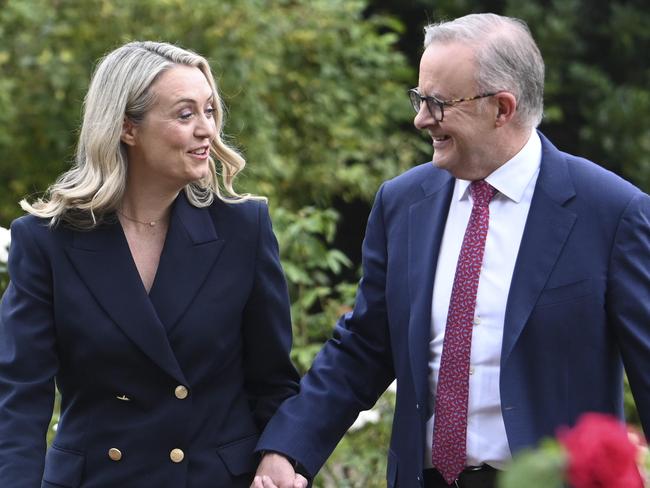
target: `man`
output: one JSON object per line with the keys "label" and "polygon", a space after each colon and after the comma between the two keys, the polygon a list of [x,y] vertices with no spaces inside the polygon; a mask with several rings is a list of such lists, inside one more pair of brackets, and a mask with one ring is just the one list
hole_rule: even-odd
{"label": "man", "polygon": [[269,424],[257,447],[265,452],[254,487],[299,487],[304,480],[294,476],[294,465],[309,477],[315,475],[359,411],[370,407],[393,379],[397,377],[397,399],[387,473],[388,487],[493,487],[497,470],[506,469],[512,454],[575,422],[584,411],[599,411],[622,417],[622,373],[625,366],[646,436],[650,431],[650,196],[593,163],[561,152],[535,129],[542,117],[544,66],[539,51],[524,22],[491,14],[477,14],[427,27],[418,85],[409,95],[417,113],[414,124],[431,135],[434,160],[385,183],[379,190],[368,223],[363,248],[363,272],[353,313],[344,316],[303,380],[300,394],[287,400]]}

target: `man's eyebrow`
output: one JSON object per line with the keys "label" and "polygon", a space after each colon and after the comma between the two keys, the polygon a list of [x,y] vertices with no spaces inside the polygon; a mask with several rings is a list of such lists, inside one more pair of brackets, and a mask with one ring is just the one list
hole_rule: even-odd
{"label": "man's eyebrow", "polygon": [[443,101],[446,99],[438,92],[434,91],[430,93],[424,94],[419,86],[415,88],[421,96],[432,97],[433,97],[441,101]]}
{"label": "man's eyebrow", "polygon": [[449,99],[453,97],[449,97],[445,96],[444,95],[437,91],[433,91],[433,92],[428,95],[428,96],[433,97],[441,101],[444,101]]}

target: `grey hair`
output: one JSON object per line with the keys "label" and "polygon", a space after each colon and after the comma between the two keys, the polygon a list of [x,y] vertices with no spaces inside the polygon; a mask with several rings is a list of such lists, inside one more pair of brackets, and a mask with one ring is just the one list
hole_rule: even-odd
{"label": "grey hair", "polygon": [[467,15],[451,21],[435,23],[425,27],[424,48],[433,43],[444,43],[459,42],[468,44],[474,49],[477,65],[476,82],[481,93],[505,90],[511,92],[517,100],[517,111],[514,120],[523,127],[536,127],[541,122],[543,114],[544,73],[544,61],[527,25],[523,20],[489,13]]}
{"label": "grey hair", "polygon": [[[74,165],[50,186],[44,198],[40,198],[31,204],[24,200],[19,203],[25,211],[40,217],[49,218],[52,226],[63,221],[75,228],[92,229],[118,208],[125,191],[128,165],[125,147],[120,140],[125,116],[135,123],[141,122],[154,102],[154,94],[150,88],[162,73],[178,65],[192,66],[201,70],[212,89],[215,109],[214,116],[217,134],[210,147],[210,174],[201,180],[187,184],[184,190],[189,201],[196,207],[208,207],[216,197],[224,201],[240,202],[253,197],[249,195],[237,195],[232,186],[234,178],[245,167],[245,160],[236,150],[225,143],[222,138],[224,110],[207,60],[194,52],[166,43],[146,41],[129,42],[107,54],[99,63],[93,75],[84,102],[84,112]],[[215,159],[220,163],[221,175],[217,174]]]}

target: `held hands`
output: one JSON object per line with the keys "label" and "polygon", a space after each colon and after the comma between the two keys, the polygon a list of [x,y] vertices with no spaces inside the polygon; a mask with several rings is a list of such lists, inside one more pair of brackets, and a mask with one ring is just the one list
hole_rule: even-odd
{"label": "held hands", "polygon": [[292,465],[285,457],[277,453],[269,452],[264,455],[259,465],[253,482],[250,488],[306,488],[308,484],[308,480],[299,474],[296,474]]}

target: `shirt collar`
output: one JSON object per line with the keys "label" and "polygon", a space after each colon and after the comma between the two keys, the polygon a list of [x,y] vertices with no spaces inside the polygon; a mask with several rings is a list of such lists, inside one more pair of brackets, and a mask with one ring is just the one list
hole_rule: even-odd
{"label": "shirt collar", "polygon": [[[541,142],[536,130],[533,129],[527,142],[517,154],[485,178],[485,180],[501,194],[516,203],[520,202],[528,185],[537,172],[540,166],[542,153]],[[470,181],[467,180],[457,179],[457,191],[458,199],[460,200],[468,197]]]}

